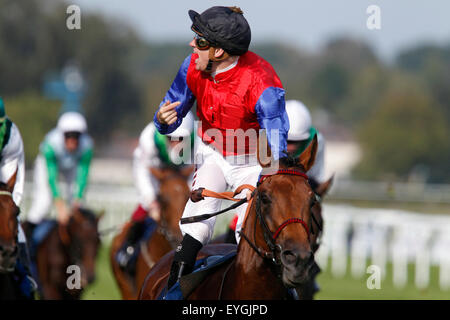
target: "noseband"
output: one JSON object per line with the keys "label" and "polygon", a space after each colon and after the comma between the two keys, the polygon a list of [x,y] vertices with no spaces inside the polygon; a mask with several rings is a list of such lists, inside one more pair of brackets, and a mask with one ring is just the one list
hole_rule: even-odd
{"label": "noseband", "polygon": [[[261,200],[258,194],[257,196],[255,206],[256,215],[258,219],[254,222],[259,221],[262,228],[263,235],[265,242],[269,248],[270,252],[264,250],[256,245],[256,233],[254,233],[254,238],[253,243],[241,230],[239,233],[260,256],[265,259],[270,259],[274,264],[279,265],[281,264],[278,258],[277,252],[282,252],[283,248],[280,244],[276,244],[276,240],[285,227],[291,224],[298,223],[302,225],[307,235],[309,241],[310,235],[308,226],[304,220],[300,218],[290,218],[285,221],[277,228],[275,232],[272,232],[269,228],[262,215],[261,208]],[[307,180],[308,182],[308,176],[304,173],[298,170],[292,169],[279,169],[275,174],[271,175],[263,175],[258,179],[257,188],[269,177],[275,175],[289,175],[298,176]],[[253,197],[258,189],[255,189],[255,191],[252,195]]]}

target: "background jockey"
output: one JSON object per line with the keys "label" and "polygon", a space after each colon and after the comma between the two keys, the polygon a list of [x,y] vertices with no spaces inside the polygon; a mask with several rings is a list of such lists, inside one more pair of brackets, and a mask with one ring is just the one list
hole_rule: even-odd
{"label": "background jockey", "polygon": [[159,187],[159,181],[150,173],[150,168],[160,168],[165,166],[182,165],[181,160],[176,153],[171,151],[180,143],[189,143],[189,148],[192,148],[195,135],[194,128],[194,115],[189,111],[180,126],[173,132],[168,135],[164,135],[158,132],[153,122],[149,123],[142,132],[139,139],[139,143],[133,154],[133,174],[135,185],[139,193],[140,201],[138,206],[133,213],[131,219],[132,225],[127,234],[124,244],[119,251],[117,255],[118,262],[121,267],[133,271],[134,266],[128,265],[135,252],[135,246],[144,233],[146,224],[144,219],[149,218],[155,221],[159,221],[159,213],[160,207],[157,198]]}
{"label": "background jockey", "polygon": [[[27,216],[27,220],[31,227],[30,234],[36,225],[42,221],[50,212],[53,202],[57,212],[57,220],[62,224],[66,224],[70,217],[70,205],[78,206],[84,195],[88,180],[89,169],[93,153],[93,142],[87,131],[87,124],[84,116],[77,112],[66,112],[60,116],[56,128],[52,129],[45,137],[43,141],[40,145],[40,152],[35,161],[34,174],[33,197],[32,204]],[[59,178],[63,178],[66,184],[66,192],[64,195],[59,184]]]}
{"label": "background jockey", "polygon": [[[0,181],[6,183],[17,171],[14,189],[12,194],[13,200],[18,207],[20,207],[23,195],[25,175],[24,148],[22,138],[18,127],[6,116],[4,103],[2,98],[0,96]],[[19,222],[18,227],[19,265],[15,269],[24,267],[24,270],[19,270],[19,272],[24,272],[31,281],[30,285],[27,285],[28,289],[28,292],[23,292],[31,298],[31,292],[32,288],[31,285],[35,286],[35,282],[31,278],[29,262],[28,249],[26,243],[26,239],[20,223]]]}
{"label": "background jockey", "polygon": [[327,178],[325,174],[325,140],[320,132],[313,126],[310,113],[307,107],[301,102],[297,100],[288,100],[286,103],[286,111],[289,118],[290,128],[288,134],[287,148],[288,153],[296,157],[300,155],[307,147],[313,139],[315,134],[317,134],[318,143],[318,147],[314,164],[312,168],[307,173],[311,186],[314,191],[319,184],[326,182]]}
{"label": "background jockey", "polygon": [[[271,65],[255,53],[248,51],[251,39],[250,28],[241,10],[236,7],[223,7],[215,6],[199,14],[193,10],[189,11],[195,38],[189,43],[194,52],[184,60],[171,86],[154,117],[155,125],[160,133],[167,134],[175,130],[197,100],[197,113],[200,123],[197,132],[201,140],[195,154],[196,167],[192,186],[192,190],[202,187],[217,192],[223,192],[228,188],[234,189],[243,184],[256,185],[261,170],[255,150],[258,143],[252,133],[258,135],[260,129],[265,129],[272,154],[272,159],[277,160],[286,149],[286,143],[289,124],[285,108],[284,91],[281,81]],[[181,275],[192,271],[198,251],[211,239],[215,222],[215,217],[204,221],[180,225],[184,237],[175,254],[169,277],[168,286],[172,286]],[[199,202],[188,200],[182,217],[194,216],[217,211],[221,205],[221,199],[207,198]],[[240,230],[247,205],[241,205],[238,210],[237,230]],[[238,132],[250,134],[247,138],[239,136]],[[245,197],[247,192],[243,191],[240,196]]]}

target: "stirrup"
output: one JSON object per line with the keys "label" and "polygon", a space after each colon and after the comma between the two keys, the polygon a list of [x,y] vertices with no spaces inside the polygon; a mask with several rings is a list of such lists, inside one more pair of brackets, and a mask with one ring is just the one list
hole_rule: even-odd
{"label": "stirrup", "polygon": [[117,261],[120,267],[125,268],[127,267],[130,261],[133,256],[135,249],[130,245],[125,248],[121,248],[117,255]]}
{"label": "stirrup", "polygon": [[168,290],[174,286],[180,279],[184,274],[185,269],[187,264],[183,261],[178,261],[180,262],[174,262],[174,264],[171,269],[167,283],[167,288]]}
{"label": "stirrup", "polygon": [[179,267],[178,274],[177,273],[177,278],[176,282],[178,282],[183,275],[186,265],[186,263],[182,261],[178,263]]}

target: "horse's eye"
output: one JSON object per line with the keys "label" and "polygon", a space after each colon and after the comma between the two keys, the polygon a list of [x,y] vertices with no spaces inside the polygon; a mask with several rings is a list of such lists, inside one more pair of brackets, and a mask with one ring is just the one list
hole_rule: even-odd
{"label": "horse's eye", "polygon": [[271,203],[271,199],[267,194],[263,193],[260,194],[260,199],[262,203],[262,204],[267,205]]}

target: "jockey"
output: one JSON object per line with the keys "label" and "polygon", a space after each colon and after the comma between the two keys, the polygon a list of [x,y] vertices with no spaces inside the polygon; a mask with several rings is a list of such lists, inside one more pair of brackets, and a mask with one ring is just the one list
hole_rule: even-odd
{"label": "jockey", "polygon": [[[18,128],[6,115],[3,99],[0,96],[0,181],[6,183],[16,172],[16,180],[12,196],[13,200],[18,207],[20,206],[22,200],[24,187],[25,173],[24,148],[22,138]],[[29,256],[24,232],[19,221],[18,226],[18,235],[19,261],[24,268],[26,273],[32,284],[36,287],[34,280],[31,279]]]}
{"label": "jockey", "polygon": [[[57,214],[57,219],[62,225],[67,224],[70,217],[70,211],[68,205],[71,204],[75,206],[79,205],[84,195],[85,189],[87,185],[89,169],[93,153],[93,142],[87,131],[87,124],[84,116],[77,112],[66,112],[60,116],[56,128],[52,129],[45,137],[40,146],[40,153],[35,161],[34,174],[33,201],[27,217],[31,230],[45,218],[49,213],[53,202],[56,208]],[[67,185],[66,193],[64,196],[59,184],[59,179],[61,175]]]}
{"label": "jockey", "polygon": [[[192,187],[192,191],[201,187],[217,192],[222,192],[229,188],[234,189],[243,184],[255,185],[262,170],[256,154],[257,139],[261,130],[265,130],[270,148],[272,160],[277,160],[286,150],[289,122],[285,109],[284,90],[281,82],[272,66],[260,56],[248,50],[251,38],[250,28],[241,10],[236,7],[215,6],[199,14],[193,10],[189,11],[195,38],[189,44],[193,49],[193,53],[184,60],[171,86],[154,117],[154,123],[160,133],[169,134],[177,128],[193,105],[197,100],[197,114],[200,121],[197,132],[201,140],[196,147],[194,160],[196,165]],[[215,222],[215,217],[204,221],[188,224],[180,224],[183,240],[176,250],[169,277],[168,288],[177,282],[180,276],[192,272],[198,251],[211,239]],[[214,212],[220,209],[221,199],[208,198],[196,203],[188,200],[182,217],[187,217]],[[238,207],[237,232],[241,228],[247,204]],[[249,191],[241,191],[240,197],[249,197]]]}
{"label": "jockey", "polygon": [[[173,152],[178,144],[184,142],[189,143],[190,149],[193,145],[193,140],[195,136],[194,127],[194,115],[189,111],[180,126],[173,132],[167,135],[160,134],[155,126],[154,122],[149,123],[142,132],[139,138],[139,143],[133,154],[133,175],[136,188],[138,189],[140,201],[131,218],[132,225],[127,234],[124,244],[118,254],[118,263],[122,268],[126,268],[135,251],[135,246],[145,230],[145,226],[144,219],[149,218],[155,221],[159,221],[160,216],[159,212],[160,208],[157,198],[159,187],[159,181],[150,173],[150,168],[160,168],[164,166],[176,166],[185,164],[177,158],[177,154]],[[126,269],[133,269],[133,265]]]}
{"label": "jockey", "polygon": [[318,185],[325,182],[328,178],[325,174],[325,160],[324,155],[325,145],[325,141],[321,133],[313,126],[310,113],[306,106],[301,102],[297,100],[288,100],[286,103],[286,111],[289,117],[290,127],[288,134],[287,148],[288,153],[296,157],[300,155],[307,147],[313,139],[315,134],[317,134],[318,148],[316,154],[314,165],[312,167],[307,173],[311,185],[314,191]]}

